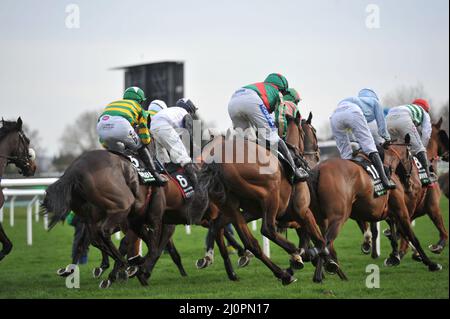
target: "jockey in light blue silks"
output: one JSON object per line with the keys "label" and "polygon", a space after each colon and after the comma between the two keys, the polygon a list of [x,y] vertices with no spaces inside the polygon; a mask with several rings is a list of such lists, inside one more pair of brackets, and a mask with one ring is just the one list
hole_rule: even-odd
{"label": "jockey in light blue silks", "polygon": [[376,94],[373,90],[365,88],[360,91],[357,97],[350,97],[340,102],[330,118],[331,126],[340,154],[343,159],[351,159],[353,153],[349,136],[351,132],[363,151],[370,159],[377,171],[384,186],[388,189],[395,189],[395,183],[390,180],[386,175],[382,161],[376,147],[374,139],[369,128],[368,122],[376,121],[379,135],[386,141],[390,141],[390,136],[387,129],[382,107]]}

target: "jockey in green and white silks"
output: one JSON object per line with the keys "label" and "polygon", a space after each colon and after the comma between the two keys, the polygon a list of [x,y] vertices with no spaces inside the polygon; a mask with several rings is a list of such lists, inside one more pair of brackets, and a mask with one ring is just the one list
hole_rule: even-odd
{"label": "jockey in green and white silks", "polygon": [[274,112],[281,100],[280,93],[285,94],[288,89],[288,81],[282,74],[272,73],[262,82],[249,85],[240,88],[233,94],[228,105],[228,111],[232,121],[234,129],[238,128],[245,130],[252,127],[258,129],[260,133],[263,132],[264,136],[259,136],[272,145],[277,144],[279,151],[288,162],[292,171],[294,183],[306,180],[308,173],[301,168],[297,168],[290,152],[286,144],[278,135],[274,121],[270,114]]}
{"label": "jockey in green and white silks", "polygon": [[416,99],[412,104],[394,107],[390,109],[386,119],[389,131],[392,137],[400,139],[407,134],[409,134],[411,138],[411,152],[420,162],[425,169],[429,179],[424,186],[431,184],[436,182],[436,177],[430,171],[430,166],[427,155],[426,150],[432,131],[432,126],[429,114],[430,107],[427,101],[423,99]]}
{"label": "jockey in green and white silks", "polygon": [[361,90],[357,97],[350,97],[340,102],[330,118],[332,131],[342,159],[351,159],[353,153],[349,137],[349,133],[353,134],[362,150],[369,158],[378,172],[381,180],[384,186],[389,189],[394,189],[396,186],[386,175],[382,161],[376,147],[374,139],[369,129],[368,122],[376,120],[379,134],[387,141],[391,139],[387,130],[383,110],[379,102],[378,97],[374,91],[366,88]]}

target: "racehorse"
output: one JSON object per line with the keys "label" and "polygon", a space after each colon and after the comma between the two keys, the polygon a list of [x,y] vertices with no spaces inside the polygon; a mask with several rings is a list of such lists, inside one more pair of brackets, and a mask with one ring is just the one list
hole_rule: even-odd
{"label": "racehorse", "polygon": [[[406,205],[407,205],[411,221],[427,214],[430,218],[438,230],[440,238],[437,244],[428,246],[432,253],[440,254],[446,245],[448,239],[448,235],[440,208],[440,203],[441,191],[438,183],[426,188],[422,187],[419,177],[417,166],[414,165],[412,174],[409,183],[404,183]],[[432,132],[430,140],[427,147],[427,154],[433,167],[432,171],[437,172],[437,163],[440,158],[444,160],[448,161],[449,141],[447,133],[441,129],[442,121],[442,117],[437,123],[432,125]],[[402,257],[406,254],[408,247],[408,242],[402,237],[400,248],[400,256]],[[416,250],[413,258],[420,260]],[[404,177],[402,181],[406,179]]]}
{"label": "racehorse", "polygon": [[[225,225],[232,222],[245,247],[270,268],[276,277],[280,279],[284,285],[290,284],[296,280],[290,272],[282,270],[269,259],[262,251],[257,241],[248,229],[247,222],[255,219],[262,218],[261,233],[287,251],[291,256],[291,268],[303,268],[303,263],[299,249],[276,231],[276,226],[294,221],[306,228],[316,242],[320,255],[320,259],[325,258],[325,265],[331,273],[336,271],[337,264],[329,260],[325,247],[325,243],[312,214],[309,209],[309,191],[306,183],[299,183],[292,186],[284,174],[284,168],[275,156],[265,148],[251,141],[237,137],[229,139],[219,137],[214,139],[203,149],[202,158],[205,163],[203,168],[214,180],[210,193],[210,199],[220,210],[219,216],[212,224],[211,229],[220,237],[219,231]],[[303,135],[301,128],[299,116],[287,116],[286,142],[296,155],[300,155]],[[262,167],[273,164],[272,171],[261,174]],[[231,150],[232,158],[227,157],[226,152]],[[243,154],[247,154],[246,159],[239,156]],[[228,258],[228,254],[222,254],[222,257]],[[225,263],[228,274],[227,261]],[[240,207],[244,212],[240,213]]]}
{"label": "racehorse", "polygon": [[[19,117],[16,122],[12,121],[6,121],[2,119],[2,125],[0,128],[0,182],[7,164],[13,164],[18,168],[20,173],[27,177],[29,176],[33,176],[36,170],[35,155],[35,151],[29,148],[30,141],[26,136],[22,129],[23,122],[21,118]],[[10,253],[13,247],[0,222],[0,241],[2,244],[2,249],[0,252],[0,260]],[[0,189],[0,208],[3,206],[5,199],[2,191]]]}
{"label": "racehorse", "polygon": [[[398,189],[402,191],[411,221],[426,214],[427,214],[435,225],[439,232],[440,238],[437,244],[428,246],[433,253],[439,254],[444,248],[448,239],[448,233],[447,233],[440,209],[440,189],[438,183],[426,188],[422,187],[417,166],[413,165],[411,171],[406,171],[401,164],[396,172],[402,182]],[[439,157],[448,162],[448,137],[446,132],[441,129],[442,121],[442,117],[438,122],[432,125],[432,130],[431,137],[427,146],[427,153],[434,170],[432,171],[437,172],[437,164]],[[365,239],[361,247],[366,247],[363,251],[369,251],[371,245],[377,237],[367,231],[367,226],[363,225],[359,227],[365,235]],[[400,255],[401,259],[406,253],[408,248],[408,242],[402,237],[400,248]],[[387,260],[387,266],[397,265],[399,261],[393,257]],[[416,250],[413,251],[413,259],[420,261],[422,260]],[[372,233],[373,233],[375,223],[371,225]],[[391,232],[387,231],[384,232],[390,237]],[[373,257],[376,255],[372,253]]]}
{"label": "racehorse", "polygon": [[[87,151],[72,162],[60,179],[48,187],[42,206],[44,210],[52,215],[49,230],[58,222],[64,219],[71,210],[87,223],[93,245],[113,258],[117,264],[117,268],[125,271],[127,262],[111,241],[111,236],[119,227],[125,232],[130,228],[133,232],[143,239],[148,248],[146,260],[158,249],[158,243],[155,239],[161,234],[160,223],[164,209],[164,193],[156,186],[149,187],[141,184],[137,173],[131,162],[123,156],[104,150]],[[153,235],[148,234],[147,226],[151,228]],[[133,251],[132,243],[129,243],[129,252]],[[152,220],[148,216],[152,214]]]}
{"label": "racehorse", "polygon": [[[431,261],[424,252],[411,226],[408,211],[401,193],[399,189],[389,191],[385,196],[375,197],[372,180],[362,167],[352,161],[340,159],[331,159],[321,163],[313,169],[312,178],[315,191],[312,197],[312,210],[325,236],[331,254],[337,263],[337,256],[334,246],[334,241],[338,235],[344,223],[350,218],[361,221],[377,222],[388,218],[392,221],[391,225],[398,224],[399,232],[409,240],[418,251],[425,265],[427,265],[430,271],[442,270],[442,266]],[[384,153],[384,162],[393,173],[400,164],[408,171],[413,166],[409,148],[409,135],[407,135],[404,143],[385,146]],[[391,256],[398,256],[398,249],[396,238],[390,241],[393,249]],[[348,279],[340,269],[337,274],[343,279]],[[392,175],[393,180],[398,184],[400,183],[396,175]]]}

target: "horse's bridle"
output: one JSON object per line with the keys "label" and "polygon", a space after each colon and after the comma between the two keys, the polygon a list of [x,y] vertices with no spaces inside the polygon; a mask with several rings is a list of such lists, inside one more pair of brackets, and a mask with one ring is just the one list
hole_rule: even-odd
{"label": "horse's bridle", "polygon": [[[320,150],[317,142],[314,150],[310,151],[308,151],[304,150],[303,155],[310,156],[314,156],[318,162],[320,159]],[[304,122],[306,126],[307,124],[313,132],[315,132],[315,128],[310,124],[306,122]]]}
{"label": "horse's bridle", "polygon": [[29,155],[29,150],[27,146],[27,140],[23,132],[19,131],[18,133],[20,142],[25,150],[23,153],[18,156],[16,156],[4,155],[0,154],[0,158],[5,158],[7,161],[7,165],[9,164],[13,164],[17,166],[21,171],[30,167],[30,159],[34,156],[30,154]]}

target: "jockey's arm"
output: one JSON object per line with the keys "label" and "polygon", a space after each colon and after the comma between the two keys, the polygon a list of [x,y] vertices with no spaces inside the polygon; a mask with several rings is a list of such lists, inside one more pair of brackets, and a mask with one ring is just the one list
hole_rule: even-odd
{"label": "jockey's arm", "polygon": [[431,119],[428,113],[424,112],[424,114],[421,126],[422,128],[422,133],[421,137],[423,145],[426,147],[427,147],[429,140],[431,136],[432,130]]}
{"label": "jockey's arm", "polygon": [[391,139],[388,131],[386,122],[382,106],[380,105],[378,101],[373,101],[375,102],[374,107],[374,113],[376,121],[378,128],[379,135],[387,141]]}
{"label": "jockey's arm", "polygon": [[186,114],[183,119],[183,127],[188,131],[190,143],[190,152],[192,155],[194,145],[193,144],[193,119],[191,115],[190,114]]}
{"label": "jockey's arm", "polygon": [[150,143],[151,140],[150,135],[150,134],[147,123],[147,116],[143,116],[146,114],[144,113],[142,114],[144,115],[139,118],[138,129],[138,135],[142,142],[142,143],[146,145]]}

